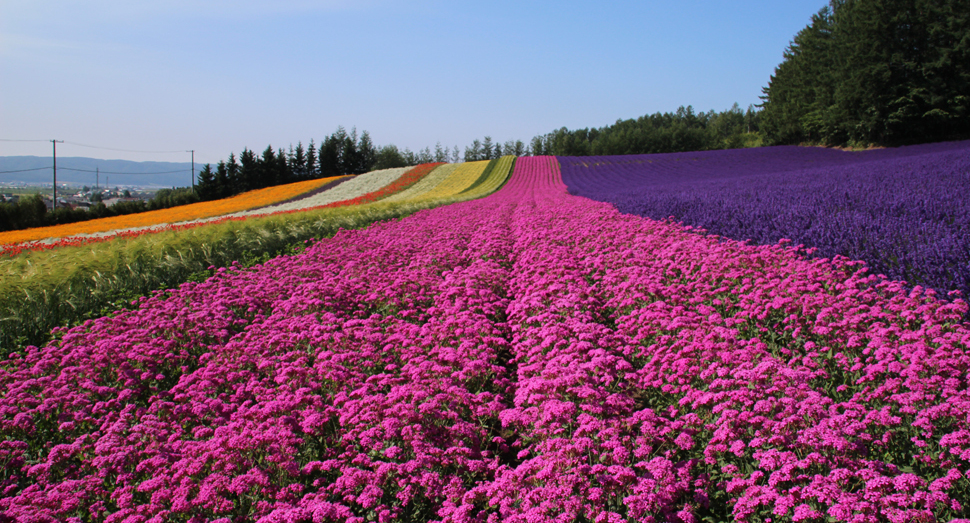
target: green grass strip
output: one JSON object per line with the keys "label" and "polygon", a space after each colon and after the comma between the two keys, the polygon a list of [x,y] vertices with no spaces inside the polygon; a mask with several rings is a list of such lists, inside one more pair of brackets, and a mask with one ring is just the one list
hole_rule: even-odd
{"label": "green grass strip", "polygon": [[485,182],[492,174],[492,172],[499,163],[500,159],[496,158],[491,160],[482,173],[478,179],[470,186],[459,194],[469,193]]}
{"label": "green grass strip", "polygon": [[460,195],[475,198],[490,194],[503,186],[509,178],[513,168],[516,156],[504,156],[500,158],[491,160],[480,178],[471,186],[467,189],[461,192]]}

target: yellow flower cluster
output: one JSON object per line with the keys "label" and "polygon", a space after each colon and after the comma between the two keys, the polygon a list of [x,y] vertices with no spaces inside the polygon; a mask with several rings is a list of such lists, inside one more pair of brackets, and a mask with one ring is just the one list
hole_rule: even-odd
{"label": "yellow flower cluster", "polygon": [[489,163],[488,159],[481,161],[467,162],[459,165],[454,172],[432,190],[420,196],[428,199],[445,198],[456,195],[471,186],[481,175]]}
{"label": "yellow flower cluster", "polygon": [[331,177],[272,187],[251,191],[229,198],[128,215],[105,218],[76,223],[14,231],[0,233],[0,244],[12,244],[50,238],[59,238],[83,234],[90,234],[125,229],[202,219],[253,209],[282,202],[319,188],[339,178]]}
{"label": "yellow flower cluster", "polygon": [[453,175],[454,171],[458,168],[458,164],[444,164],[437,167],[430,173],[410,187],[400,192],[383,199],[384,202],[394,202],[410,200],[424,199],[429,192],[433,190],[447,179]]}

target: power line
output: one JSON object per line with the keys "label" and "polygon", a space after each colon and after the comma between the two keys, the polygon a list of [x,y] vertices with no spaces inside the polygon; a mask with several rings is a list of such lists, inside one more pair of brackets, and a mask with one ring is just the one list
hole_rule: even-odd
{"label": "power line", "polygon": [[[106,174],[127,175],[146,175],[167,174],[171,174],[184,172],[184,169],[178,169],[178,170],[155,172],[119,172],[105,171]],[[50,166],[37,168],[17,170],[0,171],[0,174],[14,173],[36,171],[53,168]],[[97,170],[81,169],[75,168],[59,167],[59,170],[63,170],[83,172],[94,173],[101,172]]]}
{"label": "power line", "polygon": [[0,141],[7,142],[46,142],[50,140],[35,140],[13,139],[0,139]]}
{"label": "power line", "polygon": [[124,152],[145,153],[170,154],[189,152],[184,150],[157,151],[141,150],[132,150],[128,149],[114,148],[90,145],[78,143],[76,142],[66,141],[63,143],[90,148]]}
{"label": "power line", "polygon": [[[4,171],[0,171],[0,174],[13,173],[14,173],[43,170],[47,169],[51,169],[50,165],[49,167],[44,167],[29,169],[16,170]],[[62,169],[64,169],[63,166]]]}
{"label": "power line", "polygon": [[[126,175],[148,175],[163,174],[184,173],[184,169],[179,169],[179,170],[156,172],[137,173],[131,172],[119,172],[103,171],[107,174]],[[67,170],[92,173],[99,172],[101,171],[82,169],[61,167],[60,170]]]}

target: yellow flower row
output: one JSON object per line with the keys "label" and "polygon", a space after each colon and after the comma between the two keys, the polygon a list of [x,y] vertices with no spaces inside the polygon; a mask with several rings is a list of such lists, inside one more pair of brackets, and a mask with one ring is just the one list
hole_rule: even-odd
{"label": "yellow flower row", "polygon": [[463,196],[471,198],[478,198],[492,193],[500,188],[506,181],[510,175],[516,158],[515,156],[507,155],[500,157],[488,178],[472,190],[463,193]]}
{"label": "yellow flower row", "polygon": [[450,176],[432,190],[420,196],[429,199],[441,198],[445,198],[456,195],[471,186],[481,175],[489,164],[488,160],[469,162],[460,164]]}
{"label": "yellow flower row", "polygon": [[214,217],[279,203],[319,188],[341,177],[330,177],[272,187],[251,191],[229,198],[128,215],[105,218],[76,223],[14,231],[0,233],[0,244],[12,244],[49,238],[59,238],[83,234],[91,234],[116,230],[142,227]]}

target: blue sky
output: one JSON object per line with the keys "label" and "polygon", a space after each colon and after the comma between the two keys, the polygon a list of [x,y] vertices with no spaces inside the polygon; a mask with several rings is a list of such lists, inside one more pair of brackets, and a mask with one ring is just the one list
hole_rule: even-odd
{"label": "blue sky", "polygon": [[[260,151],[268,144],[286,148],[299,141],[320,140],[341,125],[369,131],[375,143],[418,149],[438,143],[463,148],[474,139],[489,135],[496,141],[530,138],[559,128],[601,127],[616,121],[692,104],[697,111],[755,104],[789,41],[826,2],[820,0],[575,2],[525,1],[467,2],[375,0],[278,0],[274,1],[186,0],[4,0],[0,5],[0,139],[58,139],[119,149],[163,151],[196,149],[196,162],[215,162],[246,147]],[[59,144],[58,155],[137,160],[188,161],[188,153],[132,153]],[[50,142],[0,142],[0,156],[50,154]]]}

